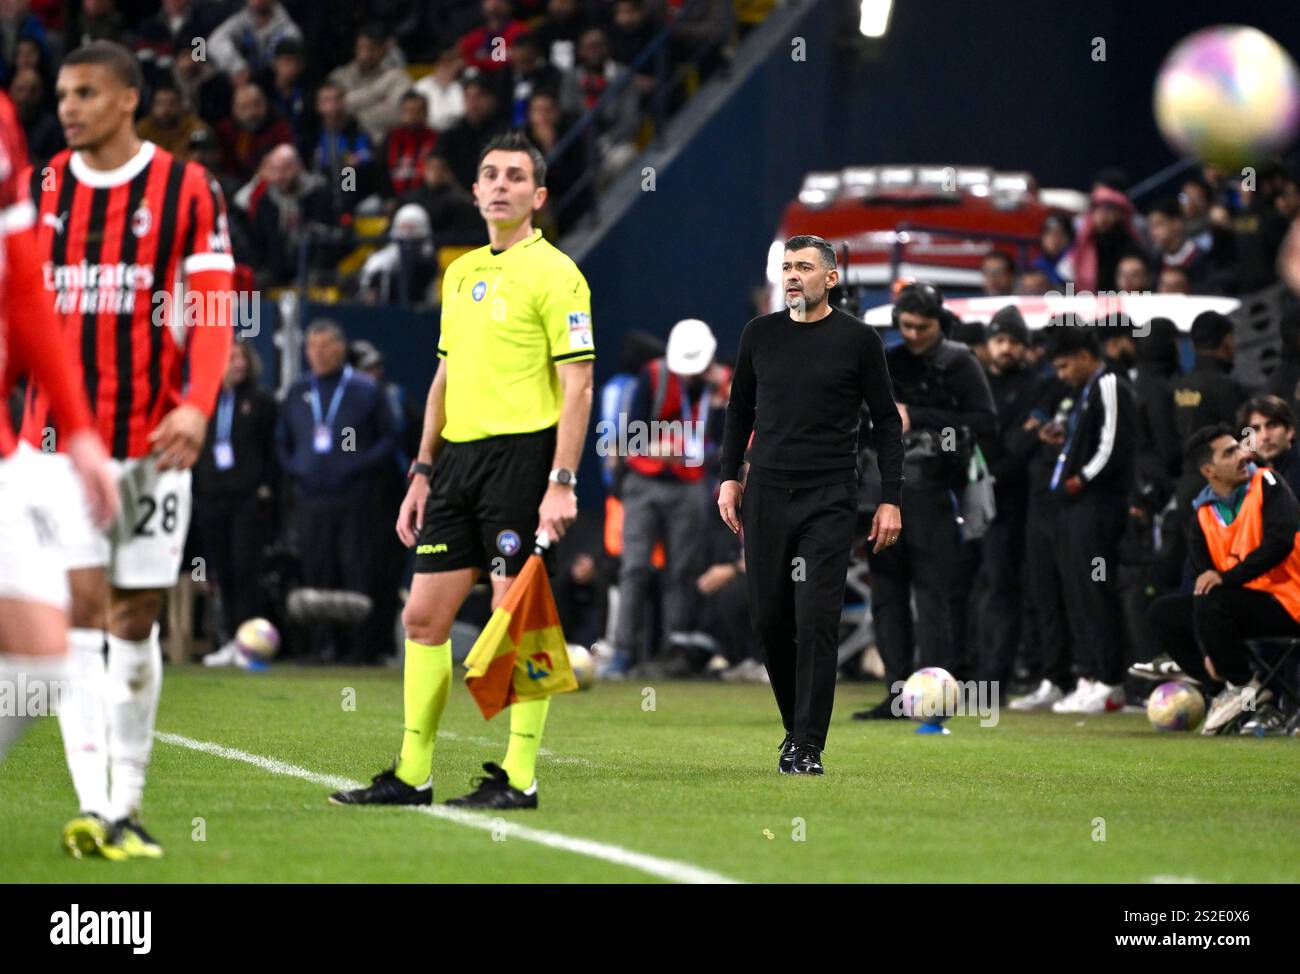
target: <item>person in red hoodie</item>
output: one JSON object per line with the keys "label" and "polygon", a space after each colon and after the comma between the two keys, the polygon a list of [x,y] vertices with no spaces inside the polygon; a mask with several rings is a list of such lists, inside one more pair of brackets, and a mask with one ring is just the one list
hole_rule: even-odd
{"label": "person in red hoodie", "polygon": [[[94,427],[86,396],[79,386],[44,291],[35,235],[36,214],[26,182],[19,175],[27,166],[26,148],[12,101],[0,91],[0,255],[0,403],[6,403],[19,375],[30,375],[46,389],[55,415],[65,432],[65,450],[82,485],[94,519],[103,524],[115,516],[119,506],[116,482],[104,445]],[[9,424],[0,421],[0,684],[27,689],[19,694],[29,701],[36,686],[44,685],[47,706],[61,684],[68,643],[67,617],[68,589],[66,562],[46,499],[48,468],[27,444],[19,445]],[[0,712],[0,761],[17,738],[30,714]]]}

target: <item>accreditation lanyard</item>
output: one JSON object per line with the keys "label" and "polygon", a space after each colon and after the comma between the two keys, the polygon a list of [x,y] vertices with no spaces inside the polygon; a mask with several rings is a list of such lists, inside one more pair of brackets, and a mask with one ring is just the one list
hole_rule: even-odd
{"label": "accreditation lanyard", "polygon": [[690,412],[689,397],[684,382],[679,384],[680,402],[679,406],[683,424],[683,454],[685,455],[691,443],[695,443],[697,447],[690,459],[695,460],[702,460],[703,450],[711,396],[711,390],[707,384],[702,387],[700,401],[696,411],[694,422],[698,424],[699,437],[693,439],[688,431],[692,421]]}
{"label": "accreditation lanyard", "polygon": [[215,467],[219,470],[228,470],[234,466],[234,457],[231,439],[235,399],[233,390],[226,390],[221,393],[216,412],[216,429],[213,447]]}
{"label": "accreditation lanyard", "polygon": [[320,396],[317,379],[314,374],[311,379],[311,387],[310,400],[312,409],[314,430],[313,437],[313,448],[316,453],[324,454],[331,450],[333,424],[342,401],[345,389],[352,375],[352,367],[349,365],[344,367],[341,377],[331,399],[328,411],[322,419]]}
{"label": "accreditation lanyard", "polygon": [[1072,445],[1079,421],[1083,412],[1087,409],[1088,397],[1093,386],[1105,371],[1104,366],[1100,366],[1088,380],[1073,407],[1067,421],[1067,436],[1055,464],[1050,484],[1051,489],[1057,489],[1062,476],[1065,464]]}

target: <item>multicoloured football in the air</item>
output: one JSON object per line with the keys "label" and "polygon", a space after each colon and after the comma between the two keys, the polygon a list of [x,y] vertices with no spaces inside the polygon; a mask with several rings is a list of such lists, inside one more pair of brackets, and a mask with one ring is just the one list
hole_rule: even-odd
{"label": "multicoloured football in the air", "polygon": [[277,629],[268,619],[256,617],[247,620],[241,624],[236,633],[235,641],[240,653],[249,661],[265,662],[275,656],[280,647],[280,635]]}
{"label": "multicoloured football in the air", "polygon": [[954,677],[945,669],[938,667],[925,667],[913,673],[905,683],[900,696],[903,713],[912,719],[925,724],[938,725],[956,714],[960,688]]}
{"label": "multicoloured football in the air", "polygon": [[1205,715],[1205,701],[1200,691],[1189,683],[1182,681],[1170,681],[1160,685],[1151,693],[1147,703],[1147,715],[1153,727],[1159,731],[1187,731],[1199,726]]}
{"label": "multicoloured football in the air", "polygon": [[1221,25],[1200,30],[1181,41],[1167,57],[1158,74],[1154,95],[1155,117],[1161,133],[1175,151],[1221,167],[1233,168],[1263,161],[1284,151],[1294,140],[1300,127],[1300,73],[1290,55],[1272,38],[1256,28],[1238,25]]}

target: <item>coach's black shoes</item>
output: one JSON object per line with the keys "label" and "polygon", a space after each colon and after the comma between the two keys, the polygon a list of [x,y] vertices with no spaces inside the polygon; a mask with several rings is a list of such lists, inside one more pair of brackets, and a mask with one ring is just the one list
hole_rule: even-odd
{"label": "coach's black shoes", "polygon": [[803,744],[797,746],[791,769],[792,774],[824,775],[824,768],[821,758],[821,749],[809,744]]}
{"label": "coach's black shoes", "polygon": [[782,774],[788,774],[792,773],[792,769],[798,747],[794,743],[791,735],[787,732],[780,747],[780,756],[778,764],[778,772]]}
{"label": "coach's black shoes", "polygon": [[343,805],[361,805],[372,804],[395,805],[430,805],[432,801],[432,778],[420,787],[412,786],[396,777],[395,765],[372,778],[372,784],[368,787],[347,791],[340,791],[331,795],[329,800],[333,803]]}
{"label": "coach's black shoes", "polygon": [[527,791],[521,791],[510,784],[507,772],[495,763],[487,762],[482,767],[488,773],[475,779],[476,789],[472,793],[458,798],[447,800],[444,804],[458,807],[502,810],[519,809],[534,809],[538,807],[538,788],[535,780]]}

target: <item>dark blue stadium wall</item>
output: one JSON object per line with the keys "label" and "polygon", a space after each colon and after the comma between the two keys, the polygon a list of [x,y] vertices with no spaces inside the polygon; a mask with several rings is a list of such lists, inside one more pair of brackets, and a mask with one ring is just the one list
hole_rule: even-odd
{"label": "dark blue stadium wall", "polygon": [[814,16],[831,5],[821,2],[811,4],[797,31],[806,40],[807,61],[793,62],[788,43],[778,48],[656,176],[656,191],[643,193],[609,230],[582,267],[593,289],[593,312],[599,348],[598,379],[607,378],[617,366],[619,341],[626,330],[639,329],[665,336],[675,321],[690,316],[707,320],[717,333],[722,352],[733,353],[743,325],[754,314],[749,292],[764,280],[766,254],[783,208],[795,194],[806,171],[820,166],[829,117],[827,90],[835,69],[831,17]]}
{"label": "dark blue stadium wall", "polygon": [[[1155,129],[1152,107],[1153,84],[1161,62],[1179,40],[1198,29],[1222,23],[1246,23],[1270,34],[1295,56],[1300,56],[1300,20],[1294,0],[1266,0],[1233,6],[1218,0],[1181,0],[1177,3],[1133,3],[1126,0],[962,0],[897,0],[879,60],[856,64],[844,58],[835,79],[833,96],[839,107],[827,131],[825,167],[882,162],[958,162],[1032,171],[1043,184],[1087,188],[1093,174],[1105,166],[1120,166],[1135,183],[1175,160]],[[1093,61],[1094,37],[1105,41],[1105,61]]]}
{"label": "dark blue stadium wall", "polygon": [[[779,46],[657,176],[657,191],[639,194],[582,264],[592,286],[602,379],[614,369],[622,333],[637,327],[663,335],[679,317],[702,317],[715,328],[724,354],[732,352],[751,310],[750,293],[764,282],[764,262],[783,210],[809,170],[892,162],[968,163],[1031,171],[1043,185],[1085,187],[1102,167],[1121,166],[1136,183],[1175,160],[1154,129],[1151,88],[1162,59],[1179,39],[1196,29],[1229,20],[1257,25],[1300,56],[1300,20],[1293,0],[1253,3],[1230,15],[1216,0],[1185,0],[1175,6],[1104,0],[1082,4],[1068,0],[896,0],[889,32],[873,57],[859,58],[842,41],[856,30],[848,0],[811,0],[791,35],[806,39],[807,61],[793,62],[788,42]],[[1104,38],[1106,61],[1092,61],[1093,38]]]}

